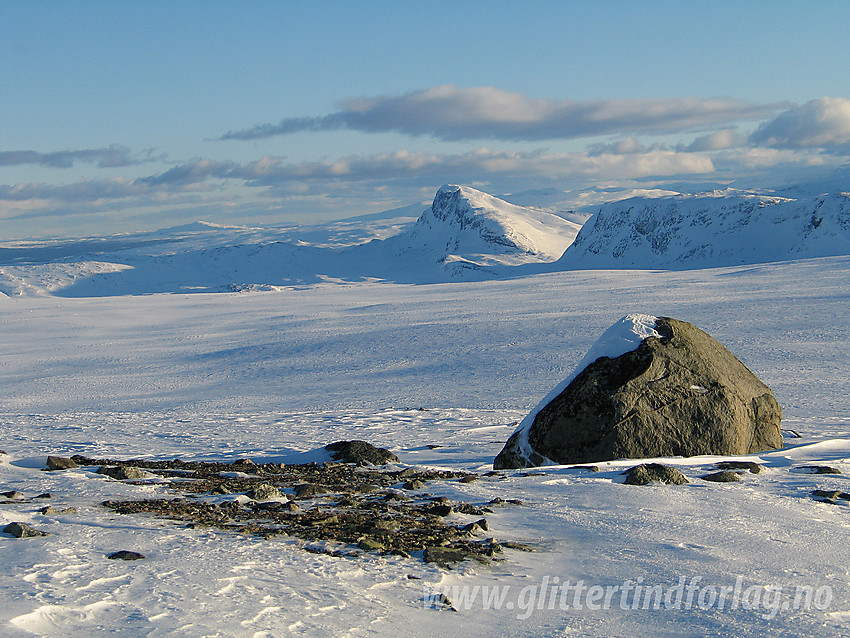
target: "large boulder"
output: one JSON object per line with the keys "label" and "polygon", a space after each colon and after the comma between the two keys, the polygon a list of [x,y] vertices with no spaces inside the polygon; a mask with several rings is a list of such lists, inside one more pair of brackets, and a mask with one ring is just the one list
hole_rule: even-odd
{"label": "large boulder", "polygon": [[520,425],[493,463],[496,470],[554,464],[572,464],[614,459],[709,455],[740,455],[781,448],[781,408],[766,385],[718,341],[686,321],[630,314],[607,331],[571,377],[554,390]]}

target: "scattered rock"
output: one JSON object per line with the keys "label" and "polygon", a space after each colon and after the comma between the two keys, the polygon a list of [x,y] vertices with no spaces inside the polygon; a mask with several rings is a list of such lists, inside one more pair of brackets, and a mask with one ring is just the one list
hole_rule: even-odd
{"label": "scattered rock", "polygon": [[812,496],[819,500],[826,502],[834,503],[838,500],[850,500],[850,493],[843,492],[835,490],[819,490],[821,489],[812,491]]}
{"label": "scattered rock", "polygon": [[439,546],[426,547],[424,554],[424,561],[427,563],[435,563],[442,567],[449,567],[450,564],[460,562],[469,557],[469,553],[461,549]]}
{"label": "scattered rock", "polygon": [[143,554],[137,552],[125,550],[121,550],[107,555],[107,558],[113,560],[122,560],[129,561],[138,560],[146,558]]}
{"label": "scattered rock", "polygon": [[717,463],[717,467],[722,470],[748,470],[750,473],[759,474],[764,467],[758,463],[747,461],[726,461]]}
{"label": "scattered rock", "polygon": [[426,485],[423,481],[416,479],[405,482],[402,486],[403,489],[411,491],[419,490],[425,488]]}
{"label": "scattered rock", "polygon": [[[457,609],[453,605],[452,601],[442,592],[436,592],[427,595],[424,599],[423,602],[425,606],[440,610],[457,612]],[[418,579],[420,577],[414,577]]]}
{"label": "scattered rock", "polygon": [[451,505],[435,503],[424,510],[426,514],[442,517],[451,515],[455,511]]}
{"label": "scattered rock", "polygon": [[678,469],[658,463],[650,463],[636,466],[624,472],[626,476],[625,484],[630,485],[646,485],[655,482],[678,485],[688,483],[688,480]]}
{"label": "scattered rock", "polygon": [[53,456],[48,456],[46,466],[47,470],[52,471],[70,469],[78,468],[79,466],[76,462],[69,458]]}
{"label": "scattered rock", "polygon": [[472,534],[482,531],[489,531],[489,526],[487,520],[483,518],[479,520],[468,524],[462,527],[462,531]]}
{"label": "scattered rock", "polygon": [[38,530],[25,523],[19,522],[14,522],[5,526],[2,530],[3,533],[9,534],[17,538],[49,536],[49,533]]}
{"label": "scattered rock", "polygon": [[582,470],[592,472],[599,472],[600,470],[599,466],[595,465],[577,465],[575,466],[571,466],[566,469],[575,470]]}
{"label": "scattered rock", "polygon": [[458,482],[463,483],[471,483],[476,481],[480,479],[479,478],[478,476],[474,474],[470,474],[460,478]]}
{"label": "scattered rock", "polygon": [[117,480],[126,480],[141,479],[149,476],[146,472],[136,467],[119,465],[120,466],[101,466],[96,473],[105,475]]}
{"label": "scattered rock", "polygon": [[26,498],[25,494],[18,491],[14,490],[12,491],[8,491],[0,493],[0,495],[7,499],[14,500],[21,500]]}
{"label": "scattered rock", "polygon": [[823,465],[807,465],[805,466],[798,466],[794,469],[803,470],[809,473],[816,474],[843,474],[839,469],[829,466]]}
{"label": "scattered rock", "polygon": [[254,500],[259,501],[267,501],[281,499],[285,497],[278,488],[272,485],[265,483],[260,484],[248,491],[247,495]]}
{"label": "scattered rock", "polygon": [[[614,358],[600,357],[581,370],[562,392],[536,413],[528,426],[514,433],[494,461],[494,469],[518,468],[542,465],[549,461],[566,464],[622,458],[711,455],[740,455],[781,448],[783,444],[780,428],[781,410],[770,389],[728,350],[709,335],[687,322],[661,317],[655,319],[654,329],[661,337],[651,336],[642,340],[636,349]],[[618,334],[641,317],[630,315],[611,328]]]}
{"label": "scattered rock", "polygon": [[42,493],[34,497],[34,499],[50,499],[54,496],[50,493]]}
{"label": "scattered rock", "polygon": [[311,498],[311,497],[328,493],[328,489],[322,486],[310,483],[305,483],[294,486],[295,496],[299,498]]}
{"label": "scattered rock", "polygon": [[741,479],[739,473],[731,470],[725,470],[710,474],[699,477],[703,480],[720,483],[727,482],[739,482]]}
{"label": "scattered rock", "polygon": [[365,551],[382,551],[386,549],[384,544],[373,538],[365,537],[358,542],[357,547]]}
{"label": "scattered rock", "polygon": [[400,462],[399,458],[388,450],[383,448],[378,448],[364,441],[354,440],[352,441],[339,441],[325,446],[325,449],[331,452],[334,459],[346,463],[354,463],[358,465],[383,465],[389,463]]}
{"label": "scattered rock", "polygon": [[79,511],[75,507],[59,508],[52,506],[46,506],[38,510],[41,514],[45,515],[68,514],[75,514]]}

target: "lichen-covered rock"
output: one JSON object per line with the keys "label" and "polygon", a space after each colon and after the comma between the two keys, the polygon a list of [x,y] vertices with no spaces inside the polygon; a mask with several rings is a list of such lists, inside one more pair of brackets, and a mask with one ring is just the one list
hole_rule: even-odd
{"label": "lichen-covered rock", "polygon": [[346,463],[355,463],[358,465],[381,465],[399,462],[399,458],[388,450],[383,448],[378,448],[364,441],[354,440],[350,441],[339,441],[325,446],[326,450],[330,451],[334,459]]}
{"label": "lichen-covered rock", "polygon": [[678,469],[658,463],[650,463],[648,464],[641,464],[626,471],[626,480],[623,482],[628,485],[646,485],[657,482],[668,484],[679,485],[689,483],[688,480]]}
{"label": "lichen-covered rock", "polygon": [[38,537],[50,535],[49,533],[38,530],[25,523],[19,522],[13,522],[3,527],[2,532],[10,535],[16,538]]}
{"label": "lichen-covered rock", "polygon": [[54,456],[47,456],[46,468],[51,471],[79,468],[79,466],[73,459]]}
{"label": "lichen-covered rock", "polygon": [[117,466],[103,466],[98,469],[96,473],[105,475],[117,480],[132,480],[141,479],[147,477],[148,475],[145,471],[138,468],[130,466],[119,465]]}
{"label": "lichen-covered rock", "polygon": [[617,459],[707,455],[741,455],[781,448],[781,408],[768,387],[726,348],[709,335],[687,322],[655,317],[654,335],[642,339],[633,349],[614,357],[600,356],[576,374],[565,388],[514,433],[494,462],[494,469],[504,469],[549,464],[568,464]]}

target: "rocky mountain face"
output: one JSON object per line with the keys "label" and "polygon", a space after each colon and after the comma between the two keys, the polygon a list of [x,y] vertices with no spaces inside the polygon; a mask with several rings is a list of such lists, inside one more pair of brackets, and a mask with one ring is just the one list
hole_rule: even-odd
{"label": "rocky mountain face", "polygon": [[737,191],[725,191],[699,195],[683,195],[653,199],[637,198],[601,205],[557,264],[565,269],[582,268],[662,268],[669,269],[713,267],[845,254],[850,253],[850,194],[841,192],[796,199],[750,194]]}

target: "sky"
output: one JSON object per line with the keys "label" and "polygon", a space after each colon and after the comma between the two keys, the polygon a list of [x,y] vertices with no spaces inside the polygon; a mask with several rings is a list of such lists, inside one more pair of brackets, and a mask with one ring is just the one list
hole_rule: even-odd
{"label": "sky", "polygon": [[317,223],[429,201],[443,183],[467,184],[497,195],[542,188],[569,191],[666,187],[671,184],[761,186],[829,172],[850,162],[850,51],[846,36],[850,3],[831,0],[749,2],[627,1],[447,2],[227,1],[0,1],[0,239],[75,236],[149,230],[201,220],[225,224]]}

